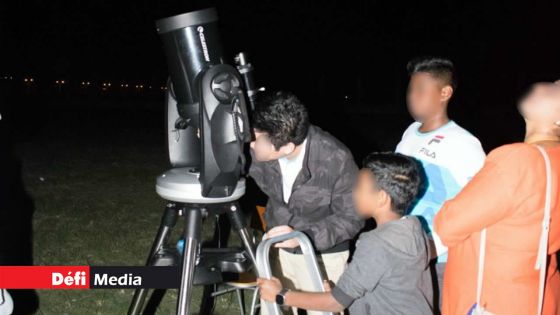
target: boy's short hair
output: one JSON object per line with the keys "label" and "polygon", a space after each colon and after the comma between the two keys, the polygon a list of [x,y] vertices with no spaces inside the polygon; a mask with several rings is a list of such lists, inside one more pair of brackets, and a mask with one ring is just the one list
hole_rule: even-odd
{"label": "boy's short hair", "polygon": [[307,136],[310,124],[307,109],[293,93],[280,91],[275,93],[261,101],[253,113],[253,127],[259,131],[266,132],[270,140],[277,150],[281,147],[291,142],[297,145],[301,145]]}
{"label": "boy's short hair", "polygon": [[423,72],[428,73],[435,78],[441,80],[444,84],[449,85],[455,90],[457,87],[457,81],[455,68],[453,63],[448,59],[437,57],[421,57],[411,60],[407,65],[407,69],[409,76],[419,72]]}
{"label": "boy's short hair", "polygon": [[385,191],[391,198],[391,210],[400,215],[406,215],[410,207],[418,194],[421,180],[418,162],[412,158],[398,153],[385,152],[383,153],[370,153],[363,161],[363,168],[372,172],[374,181],[378,189]]}

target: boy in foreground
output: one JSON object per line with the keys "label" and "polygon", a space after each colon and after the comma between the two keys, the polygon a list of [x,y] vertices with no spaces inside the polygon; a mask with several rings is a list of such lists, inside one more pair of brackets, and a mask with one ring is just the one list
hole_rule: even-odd
{"label": "boy in foreground", "polygon": [[262,299],[284,305],[311,310],[333,312],[340,312],[349,307],[350,314],[433,314],[431,303],[433,291],[429,266],[428,239],[418,219],[413,216],[405,216],[418,192],[420,183],[420,176],[416,161],[401,154],[387,153],[372,153],[364,161],[353,195],[357,211],[362,217],[373,217],[377,224],[377,229],[361,234],[352,260],[334,288],[328,292],[307,292],[285,290],[277,278],[267,279],[259,278],[258,283]]}

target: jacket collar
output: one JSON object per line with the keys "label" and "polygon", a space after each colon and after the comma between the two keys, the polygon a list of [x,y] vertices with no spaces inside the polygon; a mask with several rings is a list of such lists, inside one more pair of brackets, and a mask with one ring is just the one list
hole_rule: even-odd
{"label": "jacket collar", "polygon": [[[303,178],[307,181],[311,178],[311,169],[312,165],[310,165],[310,161],[316,161],[315,155],[317,154],[315,149],[316,149],[314,144],[316,132],[315,127],[311,125],[308,132],[307,139],[305,154],[302,166],[302,172],[299,174],[303,174]],[[296,183],[298,181],[299,175],[296,179]],[[312,156],[312,158],[309,157]]]}

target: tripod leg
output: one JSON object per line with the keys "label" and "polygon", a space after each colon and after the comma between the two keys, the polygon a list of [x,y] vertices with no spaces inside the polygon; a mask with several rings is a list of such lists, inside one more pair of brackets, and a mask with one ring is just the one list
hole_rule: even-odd
{"label": "tripod leg", "polygon": [[244,293],[242,289],[236,289],[236,294],[238,301],[238,302],[240,309],[240,313],[241,315],[245,315],[244,295]]}
{"label": "tripod leg", "polygon": [[[177,219],[177,212],[174,204],[167,204],[162,220],[155,239],[151,249],[147,260],[146,265],[151,265],[153,258],[165,243],[170,232],[176,223]],[[148,290],[143,288],[139,289],[136,289],[130,306],[128,311],[128,315],[139,315],[143,306]]]}
{"label": "tripod leg", "polygon": [[229,204],[228,215],[233,228],[237,231],[253,265],[256,266],[255,250],[255,246],[247,228],[243,215],[239,206],[237,203],[234,203],[230,205]]}
{"label": "tripod leg", "polygon": [[142,315],[155,315],[167,291],[166,289],[155,289],[151,294],[144,308]]}
{"label": "tripod leg", "polygon": [[[204,246],[220,248],[227,247],[227,245],[231,228],[230,223],[225,217],[224,213],[215,216],[216,219],[214,227],[214,235],[212,241],[203,245]],[[215,284],[204,286],[200,308],[199,315],[209,315],[213,314],[214,307],[215,303],[215,298],[213,294],[217,289]]]}
{"label": "tripod leg", "polygon": [[215,298],[212,294],[218,290],[218,288],[216,284],[211,284],[213,285],[208,285],[204,286],[201,303],[200,308],[199,315],[212,315],[214,311],[215,303]]}
{"label": "tripod leg", "polygon": [[200,208],[193,208],[191,209],[185,209],[185,231],[184,233],[185,245],[183,253],[182,268],[182,276],[181,283],[178,294],[177,315],[190,315],[190,302],[192,294],[192,291],[197,254],[201,236],[202,218],[202,213]]}

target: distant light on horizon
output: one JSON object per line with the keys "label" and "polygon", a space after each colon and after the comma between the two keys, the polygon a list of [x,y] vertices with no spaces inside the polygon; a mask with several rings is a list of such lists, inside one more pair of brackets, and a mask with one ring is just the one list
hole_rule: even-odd
{"label": "distant light on horizon", "polygon": [[[55,86],[58,92],[62,92],[63,86],[67,86],[63,90],[71,92],[74,85],[72,84],[74,81],[78,88],[85,89],[91,86],[98,89],[98,91],[103,91],[104,94],[109,93],[113,93],[118,90],[113,88],[113,83],[107,80],[101,80],[92,82],[90,81],[75,79],[77,80],[59,79],[51,81],[49,80],[51,84]],[[119,86],[123,90],[130,87],[136,89],[140,94],[151,93],[152,90],[158,90],[158,86],[161,91],[169,90],[166,85],[159,85],[155,82],[147,80],[145,83],[139,84],[130,84],[125,82],[115,83],[115,87]],[[35,77],[23,76],[20,78],[28,88],[37,88],[38,86],[35,82]],[[10,80],[15,77],[7,75],[3,75],[0,75],[0,80]],[[263,88],[258,89],[263,91]]]}

